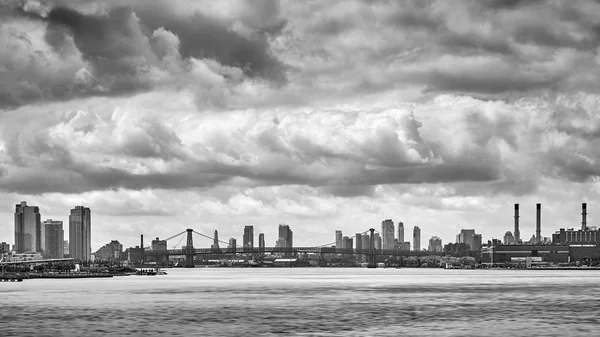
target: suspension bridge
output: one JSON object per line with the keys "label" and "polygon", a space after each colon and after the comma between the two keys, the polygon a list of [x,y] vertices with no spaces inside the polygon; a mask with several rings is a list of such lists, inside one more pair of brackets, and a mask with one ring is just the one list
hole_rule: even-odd
{"label": "suspension bridge", "polygon": [[[393,257],[429,255],[431,253],[416,251],[402,251],[395,249],[376,249],[375,240],[375,229],[371,229],[357,234],[364,235],[368,235],[368,247],[358,248],[342,248],[336,247],[336,242],[315,246],[285,247],[231,247],[221,248],[214,245],[210,248],[195,248],[193,237],[196,235],[215,242],[214,238],[198,232],[193,229],[186,229],[186,230],[176,234],[166,239],[162,240],[167,242],[180,238],[177,244],[173,245],[173,249],[154,249],[150,246],[144,247],[143,236],[141,234],[141,264],[150,259],[157,261],[168,261],[170,256],[185,256],[185,268],[194,268],[194,257],[205,255],[232,256],[242,254],[258,256],[268,254],[282,254],[285,256],[296,256],[304,254],[320,254],[321,261],[325,259],[325,254],[341,254],[345,256],[361,255],[366,256],[366,261],[369,266],[375,266],[379,256]],[[186,245],[180,248],[175,248],[186,238]],[[220,244],[228,245],[228,242],[220,240],[215,240]],[[356,238],[355,234],[351,239]]]}

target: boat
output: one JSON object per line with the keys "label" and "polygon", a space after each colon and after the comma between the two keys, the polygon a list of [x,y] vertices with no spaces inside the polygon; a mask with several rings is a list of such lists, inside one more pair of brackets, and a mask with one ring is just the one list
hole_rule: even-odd
{"label": "boat", "polygon": [[141,269],[136,272],[136,275],[143,276],[156,276],[157,274],[158,273],[154,270],[150,269]]}

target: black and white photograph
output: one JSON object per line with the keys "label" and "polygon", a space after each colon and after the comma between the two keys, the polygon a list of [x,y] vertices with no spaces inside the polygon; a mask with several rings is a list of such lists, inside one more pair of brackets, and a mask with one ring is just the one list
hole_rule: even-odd
{"label": "black and white photograph", "polygon": [[585,337],[598,335],[600,300],[600,123],[600,0],[0,0],[0,337],[11,336],[388,336]]}

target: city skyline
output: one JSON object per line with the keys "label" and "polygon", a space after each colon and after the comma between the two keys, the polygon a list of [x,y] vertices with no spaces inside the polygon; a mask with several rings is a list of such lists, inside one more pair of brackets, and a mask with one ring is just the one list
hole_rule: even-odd
{"label": "city skyline", "polygon": [[486,238],[502,239],[513,227],[513,204],[520,204],[520,240],[527,241],[536,234],[536,203],[543,204],[541,237],[547,237],[560,228],[579,228],[579,203],[589,204],[588,223],[596,225],[600,185],[600,116],[600,96],[596,87],[600,80],[596,18],[600,5],[595,1],[559,2],[487,1],[447,3],[442,1],[313,3],[281,2],[158,2],[150,7],[136,1],[103,2],[6,0],[0,6],[1,43],[7,48],[0,55],[0,198],[0,241],[14,241],[14,205],[23,199],[39,207],[42,218],[63,221],[66,237],[69,210],[77,204],[93,209],[92,251],[117,238],[125,246],[136,246],[140,234],[163,238],[189,227],[210,235],[216,229],[224,240],[234,236],[241,246],[244,225],[253,225],[269,245],[277,240],[277,225],[284,222],[294,228],[294,241],[316,246],[340,227],[348,235],[379,227],[385,218],[405,223],[405,242],[412,242],[412,227],[421,228],[421,249],[433,235],[452,243],[460,229],[469,228]]}
{"label": "city skyline", "polygon": [[[585,213],[585,224],[581,222],[575,226],[562,226],[548,229],[543,227],[539,228],[537,224],[541,225],[542,204],[536,202],[535,207],[535,227],[531,239],[537,241],[538,239],[537,235],[538,229],[543,234],[545,229],[546,232],[550,232],[548,235],[542,235],[542,238],[551,238],[554,233],[558,232],[561,227],[566,229],[573,228],[576,230],[584,226],[592,228],[596,228],[596,226],[591,226],[588,220],[587,203],[582,203],[579,215],[581,217],[582,213]],[[381,242],[381,249],[385,246],[384,240],[386,227],[391,225],[386,232],[394,234],[392,239],[398,241],[400,233],[404,234],[404,225],[403,221],[394,222],[393,218],[385,220],[381,221],[381,231],[375,226],[377,232],[376,235]],[[31,209],[35,214],[37,219],[43,219],[40,223],[39,229],[40,235],[39,243],[41,248],[44,249],[45,245],[40,242],[45,241],[43,225],[47,222],[62,222],[61,220],[45,219],[44,220],[44,215],[39,211],[39,207],[27,203],[27,201],[21,201],[17,206],[17,210],[21,209],[24,207]],[[259,245],[253,243],[255,242],[259,243],[260,237],[265,238],[265,234],[263,230],[259,230],[255,233],[255,226],[251,225],[244,225],[243,232],[239,235],[234,234],[230,237],[236,240],[238,242],[243,242],[247,233],[255,248]],[[352,236],[343,235],[345,230],[334,230],[335,238],[330,243],[324,236],[322,242],[311,240],[306,241],[309,242],[316,242],[311,244],[302,244],[302,246],[313,246],[327,244],[331,243],[335,247],[338,235],[342,235],[342,240],[339,240],[340,243],[339,248],[343,247],[345,237],[352,238]],[[428,239],[423,237],[420,226],[414,226],[413,231],[411,231],[412,240],[405,242],[410,244],[411,250],[415,249],[414,241],[415,239],[415,231],[417,228],[419,235],[419,250],[428,250]],[[505,242],[507,238],[507,234],[511,233],[513,242],[515,240],[513,231],[509,229],[499,236],[486,238],[481,234],[479,234],[480,245],[488,240],[496,239],[502,242]],[[468,229],[460,228],[461,233],[460,233],[456,235],[456,239],[450,239],[444,240],[434,233],[431,237],[435,237],[446,243],[460,243],[464,241],[458,238],[462,232],[466,231],[477,232],[477,229]],[[89,252],[88,256],[94,253],[98,249],[107,245],[104,243],[99,243],[97,249],[92,239],[91,245],[85,248]],[[511,226],[515,226],[515,214],[518,218],[518,222],[519,226],[514,228],[521,228],[520,223],[520,217],[519,204],[514,204],[513,223]],[[281,229],[283,225],[289,229],[289,225],[285,225],[279,224],[278,234],[272,236],[277,238],[275,245],[281,238]],[[72,212],[81,208],[89,212],[89,208],[81,206],[75,206],[75,208],[70,210]],[[15,215],[15,222],[13,226],[13,230],[16,238],[17,223],[16,214]],[[64,231],[64,238],[67,239],[70,231]],[[214,244],[214,239],[211,239],[208,248]],[[126,247],[134,247],[137,245],[132,243],[131,245],[123,245]],[[4,240],[0,236],[0,242],[5,242],[10,243],[10,241]],[[109,241],[118,240],[124,240],[114,237]],[[216,228],[213,235],[217,235],[218,231]],[[70,225],[67,227],[71,227],[70,221],[66,222]],[[65,243],[70,241],[65,239]],[[425,245],[423,245],[423,240],[425,240]],[[64,251],[69,251],[65,247]],[[168,234],[161,238],[169,236]],[[208,243],[204,242],[202,243],[205,245]],[[397,228],[397,235],[395,229],[395,228]],[[139,240],[137,244],[139,246]],[[144,235],[144,233],[139,234]]]}

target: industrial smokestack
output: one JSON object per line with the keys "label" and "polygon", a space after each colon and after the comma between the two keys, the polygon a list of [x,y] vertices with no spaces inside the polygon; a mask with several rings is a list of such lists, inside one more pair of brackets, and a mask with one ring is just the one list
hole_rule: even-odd
{"label": "industrial smokestack", "polygon": [[520,239],[519,222],[519,204],[514,204],[514,233],[515,243],[520,243]]}
{"label": "industrial smokestack", "polygon": [[537,202],[536,207],[536,241],[538,244],[541,243],[541,204]]}
{"label": "industrial smokestack", "polygon": [[143,241],[143,234],[141,234],[140,248],[144,248]]}
{"label": "industrial smokestack", "polygon": [[587,223],[586,219],[587,213],[587,205],[586,203],[582,203],[582,230],[587,230]]}

